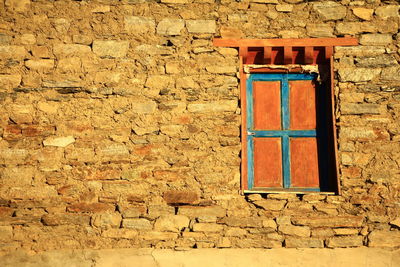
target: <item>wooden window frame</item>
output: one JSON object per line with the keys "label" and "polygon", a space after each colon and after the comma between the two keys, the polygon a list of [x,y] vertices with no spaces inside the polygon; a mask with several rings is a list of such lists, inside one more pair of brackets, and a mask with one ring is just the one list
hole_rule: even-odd
{"label": "wooden window frame", "polygon": [[[305,194],[309,193],[330,194],[340,194],[340,184],[339,173],[335,111],[334,79],[333,62],[333,50],[334,46],[350,46],[359,45],[356,38],[345,37],[343,38],[316,38],[292,39],[214,39],[214,45],[224,47],[234,47],[239,48],[240,70],[240,95],[242,123],[241,132],[242,155],[241,168],[241,193],[294,193]],[[274,189],[270,190],[249,190],[248,178],[249,172],[248,159],[247,120],[247,98],[246,94],[249,75],[253,73],[301,73],[307,70],[307,66],[312,66],[322,69],[322,73],[327,81],[326,85],[329,87],[330,109],[331,128],[330,130],[332,142],[331,150],[333,161],[329,169],[335,181],[329,186],[329,190],[322,192],[303,190]]]}

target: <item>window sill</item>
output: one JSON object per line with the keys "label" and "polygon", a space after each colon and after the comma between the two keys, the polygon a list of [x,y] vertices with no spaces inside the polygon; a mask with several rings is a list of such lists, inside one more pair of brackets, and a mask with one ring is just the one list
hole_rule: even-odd
{"label": "window sill", "polygon": [[311,191],[293,190],[285,190],[287,191],[279,190],[243,190],[242,192],[245,194],[252,194],[250,193],[257,194],[285,194],[289,193],[294,194],[309,194],[328,195],[335,195],[335,192],[329,192]]}

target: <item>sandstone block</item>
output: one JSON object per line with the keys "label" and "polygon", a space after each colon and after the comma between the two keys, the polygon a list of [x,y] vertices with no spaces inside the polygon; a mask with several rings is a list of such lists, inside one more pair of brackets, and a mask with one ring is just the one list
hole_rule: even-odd
{"label": "sandstone block", "polygon": [[302,200],[307,202],[310,203],[319,203],[317,202],[322,201],[326,199],[326,196],[318,194],[307,194],[302,197]]}
{"label": "sandstone block", "polygon": [[308,35],[311,37],[333,37],[333,28],[331,25],[327,24],[323,24],[319,23],[320,24],[307,24],[306,28],[307,32],[307,36]]}
{"label": "sandstone block", "polygon": [[72,57],[68,58],[64,58],[59,60],[56,68],[62,72],[80,72],[81,70],[82,63],[80,58],[78,57]]}
{"label": "sandstone block", "polygon": [[3,164],[17,164],[24,163],[25,160],[28,156],[29,155],[27,150],[25,149],[20,149],[6,148],[2,148],[4,149],[0,149],[0,162]]}
{"label": "sandstone block", "polygon": [[147,231],[143,233],[139,236],[145,240],[154,240],[161,241],[161,240],[165,241],[174,240],[178,238],[178,234],[177,233],[167,232],[149,231]]}
{"label": "sandstone block", "polygon": [[358,229],[352,228],[336,228],[338,229],[333,229],[333,230],[335,234],[336,235],[340,235],[338,236],[345,235],[358,235],[359,231]]}
{"label": "sandstone block", "polygon": [[17,186],[27,186],[32,184],[33,178],[35,175],[35,171],[32,167],[24,166],[19,166],[17,167],[13,167],[5,168],[2,170],[0,170],[0,184],[4,185]]}
{"label": "sandstone block", "polygon": [[94,13],[103,13],[110,12],[111,10],[109,5],[96,5],[95,7],[91,9],[91,12]]}
{"label": "sandstone block", "polygon": [[395,231],[376,230],[371,232],[368,236],[368,246],[371,247],[381,247],[392,248],[399,247],[400,245],[400,231],[394,230]]}
{"label": "sandstone block", "polygon": [[233,27],[221,26],[220,31],[221,38],[232,39],[239,39],[244,37],[244,33],[239,28]]}
{"label": "sandstone block", "polygon": [[371,20],[374,12],[374,9],[359,7],[352,9],[354,15],[357,17],[367,21]]}
{"label": "sandstone block", "polygon": [[31,1],[29,0],[5,0],[4,4],[8,10],[12,10],[20,13],[27,12],[30,8]]}
{"label": "sandstone block", "polygon": [[118,159],[126,158],[129,154],[129,151],[125,144],[112,144],[111,145],[107,145],[96,149],[96,154],[102,157],[107,160]]}
{"label": "sandstone block", "polygon": [[132,219],[123,219],[122,222],[122,226],[123,228],[127,228],[141,230],[150,230],[153,228],[151,223],[149,220],[142,218],[136,218]]}
{"label": "sandstone block", "polygon": [[391,221],[390,222],[391,225],[395,226],[400,228],[400,217],[398,218],[397,218]]}
{"label": "sandstone block", "polygon": [[124,239],[134,239],[138,237],[138,234],[137,230],[127,229],[119,229],[111,228],[103,231],[102,232],[101,236],[109,238]]}
{"label": "sandstone block", "polygon": [[359,43],[363,45],[382,46],[385,46],[392,43],[392,35],[390,34],[362,34]]}
{"label": "sandstone block", "polygon": [[14,213],[14,209],[9,207],[4,207],[0,206],[0,217],[11,217]]}
{"label": "sandstone block", "polygon": [[197,193],[192,191],[183,191],[171,190],[164,193],[163,198],[168,204],[176,205],[177,204],[193,204],[198,203],[199,199],[199,197]]}
{"label": "sandstone block", "polygon": [[276,230],[277,226],[277,223],[272,219],[266,219],[268,220],[263,220],[262,223],[262,227],[267,228],[271,228],[275,230]]}
{"label": "sandstone block", "polygon": [[296,226],[290,225],[280,225],[278,229],[280,232],[286,235],[296,236],[301,237],[310,237],[310,232],[311,234],[309,227]]}
{"label": "sandstone block", "polygon": [[95,40],[94,39],[92,49],[93,47],[93,52],[100,57],[104,57],[117,58],[125,57],[128,51],[129,47],[129,41],[125,41],[105,40]]}
{"label": "sandstone block", "polygon": [[289,237],[285,239],[285,247],[288,248],[323,248],[324,246],[324,241],[319,239],[313,238],[297,238]]}
{"label": "sandstone block", "polygon": [[122,210],[122,214],[123,218],[133,218],[143,216],[145,213],[146,215],[146,207],[144,206],[132,206],[134,207],[123,208]]}
{"label": "sandstone block", "polygon": [[44,140],[43,143],[44,146],[50,146],[61,147],[65,147],[75,142],[75,138],[72,136],[67,136],[65,137],[49,137]]}
{"label": "sandstone block", "polygon": [[370,128],[366,127],[341,127],[340,132],[340,138],[349,139],[349,140],[366,141],[376,140],[381,139],[385,139],[389,140],[390,137],[386,130]]}
{"label": "sandstone block", "polygon": [[292,219],[292,223],[296,225],[304,225],[312,227],[361,227],[364,219],[362,216],[321,216],[317,217],[293,217]]}
{"label": "sandstone block", "polygon": [[263,222],[262,219],[261,219],[257,217],[242,217],[230,216],[228,217],[223,218],[218,222],[221,223],[228,225],[226,226],[237,227],[254,227],[252,228],[262,227]]}
{"label": "sandstone block", "polygon": [[90,217],[89,215],[85,215],[75,214],[67,213],[69,214],[47,214],[43,216],[41,220],[44,225],[48,226],[69,225],[84,225],[88,226],[90,222]]}
{"label": "sandstone block", "polygon": [[186,22],[186,26],[188,30],[189,33],[201,34],[208,33],[215,33],[216,31],[216,22],[213,20],[187,20]]}
{"label": "sandstone block", "polygon": [[228,228],[226,231],[225,236],[234,237],[242,237],[246,235],[247,234],[247,230],[237,227],[233,227],[235,228]]}
{"label": "sandstone block", "polygon": [[185,25],[184,20],[180,19],[170,19],[166,18],[166,19],[161,20],[157,26],[157,34],[169,36],[172,36],[181,35],[181,31],[184,27]]}
{"label": "sandstone block", "polygon": [[335,55],[334,53],[335,58],[341,58],[345,56],[364,57],[371,57],[376,56],[383,55],[386,51],[384,47],[374,46],[357,46],[353,47],[335,47]]}
{"label": "sandstone block", "polygon": [[14,59],[19,60],[23,59],[27,57],[27,52],[25,48],[26,47],[20,46],[7,45],[5,46],[0,46],[0,57],[4,59]]}
{"label": "sandstone block", "polygon": [[311,231],[311,236],[314,237],[322,238],[331,237],[335,235],[335,234],[332,228],[316,228]]}
{"label": "sandstone block", "polygon": [[250,0],[251,3],[257,3],[272,4],[279,4],[278,0]]}
{"label": "sandstone block", "polygon": [[36,43],[36,38],[34,34],[29,33],[27,34],[22,34],[20,38],[21,43],[25,45],[32,45]]}
{"label": "sandstone block", "polygon": [[125,30],[131,33],[137,33],[141,34],[146,33],[154,33],[155,31],[155,20],[151,18],[136,16],[126,16],[124,22],[125,20]]}
{"label": "sandstone block", "polygon": [[154,55],[171,55],[175,53],[174,49],[172,47],[168,47],[164,46],[156,45],[143,44],[136,47],[135,46],[135,51],[137,54]]}
{"label": "sandstone block", "polygon": [[199,87],[198,83],[193,79],[193,77],[188,76],[186,77],[181,77],[177,78],[176,83],[176,87],[179,88],[191,89],[195,89]]}
{"label": "sandstone block", "polygon": [[342,237],[333,237],[327,240],[326,245],[331,248],[342,247],[358,247],[363,246],[363,237],[361,236],[346,236]]}
{"label": "sandstone block", "polygon": [[385,6],[381,6],[377,8],[376,7],[375,13],[377,16],[383,19],[394,18],[398,18],[399,16],[399,12],[400,6],[398,5],[387,5]]}
{"label": "sandstone block", "polygon": [[255,201],[253,202],[255,205],[260,207],[266,210],[278,211],[283,209],[286,204],[286,201],[284,200],[262,199],[264,200]]}
{"label": "sandstone block", "polygon": [[34,57],[43,58],[50,58],[51,56],[48,47],[44,46],[33,46],[31,50],[32,54]]}
{"label": "sandstone block", "polygon": [[222,112],[234,112],[236,109],[238,104],[236,100],[223,100],[221,101],[212,101],[205,103],[194,103],[188,104],[187,108],[189,112],[198,113]]}
{"label": "sandstone block", "polygon": [[58,44],[53,46],[53,53],[55,54],[57,58],[67,57],[74,56],[82,57],[83,56],[87,56],[91,54],[91,50],[89,46],[85,45],[77,44]]}
{"label": "sandstone block", "polygon": [[175,213],[175,208],[167,205],[149,205],[148,208],[148,214],[147,216],[154,219],[160,217],[158,216],[167,215],[174,215]]}
{"label": "sandstone block", "polygon": [[343,19],[346,15],[347,11],[346,7],[345,7],[338,3],[333,1],[326,1],[322,2],[317,2],[313,4],[313,10],[325,21],[334,20],[338,20]]}
{"label": "sandstone block", "polygon": [[398,63],[395,57],[391,55],[382,55],[374,57],[356,58],[356,66],[363,67],[372,67],[370,68],[379,67],[389,67],[398,65]]}
{"label": "sandstone block", "polygon": [[282,225],[291,225],[291,217],[289,216],[278,216],[277,218],[276,216],[276,221],[277,225],[281,226]]}
{"label": "sandstone block", "polygon": [[165,216],[160,216],[156,221],[154,225],[154,230],[161,231],[179,232],[185,228],[189,228],[189,223],[190,221],[188,217],[183,215],[163,215]]}
{"label": "sandstone block", "polygon": [[192,227],[193,231],[196,232],[222,232],[223,230],[223,225],[212,223],[195,223]]}
{"label": "sandstone block", "polygon": [[400,67],[388,67],[390,68],[386,68],[382,69],[381,77],[383,80],[390,81],[400,81]]}
{"label": "sandstone block", "polygon": [[0,226],[0,241],[5,242],[10,242],[11,239],[12,241],[13,235],[13,227],[11,226]]}
{"label": "sandstone block", "polygon": [[223,208],[218,206],[202,207],[198,207],[192,206],[194,207],[188,206],[182,206],[184,207],[179,207],[178,212],[179,215],[185,215],[189,217],[211,216],[222,217],[226,216],[226,210]]}
{"label": "sandstone block", "polygon": [[206,66],[207,73],[208,72],[216,74],[235,74],[237,71],[235,66],[224,66],[216,65]]}
{"label": "sandstone block", "polygon": [[96,213],[107,212],[111,212],[115,211],[115,206],[111,204],[103,203],[77,203],[67,206],[67,211],[74,212],[81,212]]}
{"label": "sandstone block", "polygon": [[279,4],[275,6],[275,7],[278,12],[284,12],[289,13],[287,12],[292,12],[293,8],[293,5],[287,4]]}
{"label": "sandstone block", "polygon": [[346,82],[361,82],[370,81],[376,78],[380,75],[382,69],[378,68],[373,68],[375,69],[367,68],[340,68],[339,71],[339,76],[341,81]]}
{"label": "sandstone block", "polygon": [[352,103],[344,103],[342,104],[341,105],[341,113],[346,115],[353,114],[380,114],[381,112],[381,106],[378,104],[374,104],[364,103],[360,104]]}
{"label": "sandstone block", "polygon": [[337,33],[343,35],[347,34],[352,35],[358,34],[361,33],[372,33],[377,32],[377,28],[374,23],[364,22],[339,22],[341,23],[337,23],[336,28]]}
{"label": "sandstone block", "polygon": [[135,102],[131,103],[132,109],[132,110],[134,113],[145,114],[150,114],[155,112],[157,108],[157,104],[153,101],[147,101],[143,102]]}
{"label": "sandstone block", "polygon": [[190,0],[161,0],[161,3],[172,4],[183,4],[190,3]]}
{"label": "sandstone block", "polygon": [[30,69],[33,70],[43,71],[47,71],[53,69],[54,67],[54,60],[50,59],[42,59],[38,60],[29,60],[25,61],[25,66]]}
{"label": "sandstone block", "polygon": [[13,75],[5,74],[0,74],[0,88],[9,89],[18,87],[21,83],[22,77],[20,74],[11,74]]}
{"label": "sandstone block", "polygon": [[72,38],[73,42],[77,44],[88,45],[92,44],[92,38],[90,36],[86,35],[78,34],[76,34],[72,36]]}
{"label": "sandstone block", "polygon": [[174,81],[172,77],[171,76],[163,75],[152,75],[148,77],[146,81],[145,86],[151,89],[159,90],[158,91],[158,92],[163,89],[173,88],[174,86]]}
{"label": "sandstone block", "polygon": [[298,199],[297,195],[292,193],[278,193],[276,194],[268,194],[268,199],[273,199],[284,200],[297,201]]}
{"label": "sandstone block", "polygon": [[121,224],[122,218],[120,214],[115,212],[113,213],[99,213],[92,216],[91,222],[92,226],[103,228],[108,228],[110,227],[115,228],[119,228]]}

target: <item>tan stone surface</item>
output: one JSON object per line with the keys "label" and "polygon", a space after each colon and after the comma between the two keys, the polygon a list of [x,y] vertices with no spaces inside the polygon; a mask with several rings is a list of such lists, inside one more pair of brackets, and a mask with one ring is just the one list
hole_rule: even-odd
{"label": "tan stone surface", "polygon": [[34,254],[28,254],[24,251],[14,252],[8,255],[0,256],[4,267],[17,266],[21,264],[34,267],[39,266],[65,266],[66,264],[70,266],[92,266],[96,267],[123,266],[135,266],[138,262],[142,267],[165,266],[219,266],[245,266],[249,265],[254,266],[294,266],[315,265],[315,255],[318,254],[318,266],[336,266],[340,267],[351,266],[357,267],[374,266],[378,267],[383,266],[397,266],[399,263],[399,251],[370,248],[328,249],[303,248],[303,249],[199,249],[184,251],[179,251],[156,249],[118,249],[96,250],[79,250],[75,251],[65,250]]}

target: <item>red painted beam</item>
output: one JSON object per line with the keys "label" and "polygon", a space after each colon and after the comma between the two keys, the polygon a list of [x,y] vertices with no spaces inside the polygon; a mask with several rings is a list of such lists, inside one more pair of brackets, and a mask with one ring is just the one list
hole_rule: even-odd
{"label": "red painted beam", "polygon": [[216,38],[212,41],[214,46],[225,47],[256,47],[277,46],[281,47],[290,46],[310,46],[314,47],[318,46],[322,47],[327,46],[354,46],[359,44],[357,38],[347,37],[343,37],[341,38],[314,38],[292,39],[228,39]]}

